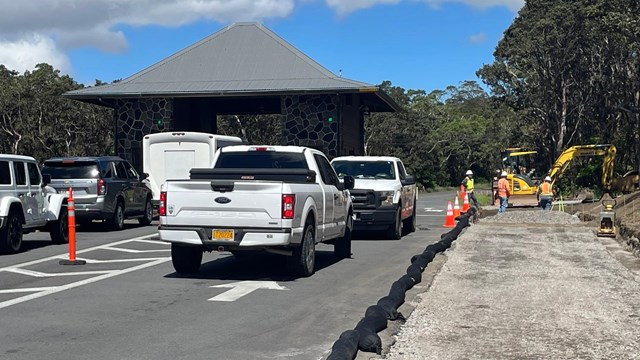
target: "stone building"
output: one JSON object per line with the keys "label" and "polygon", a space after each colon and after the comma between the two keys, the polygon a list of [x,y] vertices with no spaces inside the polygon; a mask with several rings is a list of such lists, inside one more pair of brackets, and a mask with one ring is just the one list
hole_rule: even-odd
{"label": "stone building", "polygon": [[281,114],[283,132],[281,144],[309,146],[323,150],[330,158],[342,155],[362,155],[364,150],[364,115],[373,112],[395,112],[400,108],[389,96],[376,86],[337,76],[298,50],[270,30],[258,23],[236,23],[221,30],[147,68],[119,82],[67,92],[65,97],[110,107],[114,109],[115,148],[118,155],[132,162],[136,168],[141,168],[141,145],[144,134],[166,131],[193,131],[217,133],[217,115],[268,114]]}

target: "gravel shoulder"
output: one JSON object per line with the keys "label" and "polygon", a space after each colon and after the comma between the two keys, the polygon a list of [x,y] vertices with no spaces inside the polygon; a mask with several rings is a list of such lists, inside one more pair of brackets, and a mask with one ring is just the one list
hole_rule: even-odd
{"label": "gravel shoulder", "polygon": [[485,219],[468,229],[446,254],[448,259],[428,290],[418,295],[420,300],[408,320],[402,327],[385,358],[390,359],[617,359],[640,358],[640,278],[620,263],[594,234],[592,227],[579,223],[577,217],[563,213],[532,210],[510,212]]}

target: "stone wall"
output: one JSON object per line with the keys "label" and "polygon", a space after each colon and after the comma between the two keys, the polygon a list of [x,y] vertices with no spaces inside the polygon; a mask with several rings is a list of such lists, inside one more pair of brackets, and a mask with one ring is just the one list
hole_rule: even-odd
{"label": "stone wall", "polygon": [[282,111],[284,124],[283,129],[283,144],[312,147],[322,151],[330,158],[340,155],[338,134],[339,124],[339,99],[337,95],[295,95],[295,96],[282,96]]}
{"label": "stone wall", "polygon": [[172,99],[150,98],[142,99],[118,99],[114,113],[116,128],[115,146],[116,154],[131,162],[136,169],[141,170],[142,166],[142,142],[144,135],[154,133],[172,130],[173,108]]}

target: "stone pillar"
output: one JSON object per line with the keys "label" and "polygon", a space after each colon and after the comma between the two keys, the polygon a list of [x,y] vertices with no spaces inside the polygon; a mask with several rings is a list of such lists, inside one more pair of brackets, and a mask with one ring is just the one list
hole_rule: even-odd
{"label": "stone pillar", "polygon": [[310,147],[323,151],[330,159],[334,157],[339,156],[340,152],[338,131],[340,124],[339,97],[336,95],[295,95],[281,97],[282,104],[283,126],[283,143],[287,145],[294,145]]}
{"label": "stone pillar", "polygon": [[172,131],[173,119],[173,103],[171,99],[151,98],[143,99],[118,99],[114,113],[116,128],[115,145],[116,155],[128,160],[139,172],[142,170],[142,142],[144,135],[166,131]]}

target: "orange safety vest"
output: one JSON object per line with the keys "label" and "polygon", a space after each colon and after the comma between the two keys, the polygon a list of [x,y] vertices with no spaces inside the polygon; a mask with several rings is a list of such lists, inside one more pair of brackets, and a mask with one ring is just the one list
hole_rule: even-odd
{"label": "orange safety vest", "polygon": [[541,192],[541,196],[545,196],[552,197],[553,195],[552,187],[550,183],[549,182],[545,182],[540,186]]}
{"label": "orange safety vest", "polygon": [[498,182],[498,196],[504,198],[509,197],[510,193],[510,188],[508,180],[504,178],[501,178]]}

